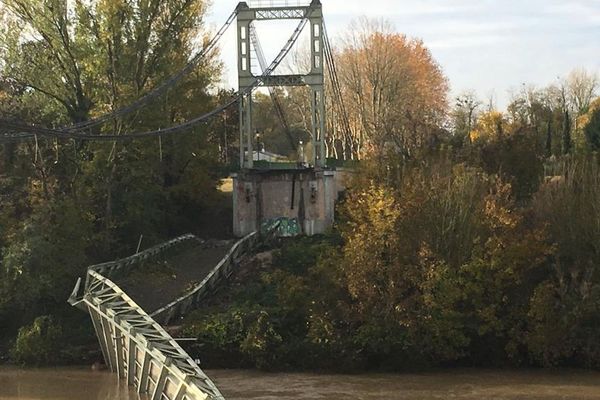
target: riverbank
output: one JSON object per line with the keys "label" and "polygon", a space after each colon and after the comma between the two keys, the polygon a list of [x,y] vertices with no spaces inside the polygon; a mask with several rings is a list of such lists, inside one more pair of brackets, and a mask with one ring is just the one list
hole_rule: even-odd
{"label": "riverbank", "polygon": [[[416,374],[374,374],[352,375],[299,373],[268,373],[250,370],[206,370],[227,400],[314,400],[318,399],[339,400],[441,399],[478,400],[482,399],[527,400],[587,400],[600,399],[600,372],[579,370],[505,370],[454,369]],[[0,400],[79,400],[83,398],[92,399],[129,400],[138,399],[137,395],[119,382],[115,375],[105,371],[99,372],[88,368],[22,369],[0,367]]]}

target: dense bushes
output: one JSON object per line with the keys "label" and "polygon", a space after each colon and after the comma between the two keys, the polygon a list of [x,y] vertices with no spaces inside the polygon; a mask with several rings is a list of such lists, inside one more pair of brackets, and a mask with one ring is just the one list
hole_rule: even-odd
{"label": "dense bushes", "polygon": [[[192,355],[200,357],[204,362],[212,367],[246,367],[255,366],[272,369],[303,366],[308,368],[316,360],[324,364],[335,362],[329,357],[322,357],[330,344],[338,344],[326,335],[331,333],[319,312],[332,313],[336,311],[330,308],[338,294],[328,288],[332,283],[320,270],[319,256],[330,251],[334,239],[321,237],[288,242],[275,254],[274,261],[276,268],[264,268],[260,266],[241,277],[239,284],[234,285],[216,301],[217,305],[199,310],[188,318],[185,329],[186,335],[197,336],[199,345],[191,348]],[[325,293],[331,298],[314,301],[311,297],[316,293]]]}
{"label": "dense bushes", "polygon": [[262,368],[320,368],[340,370],[399,369],[457,364],[493,366],[518,365],[553,365],[597,366],[600,362],[600,280],[597,239],[600,235],[600,169],[594,157],[584,157],[565,162],[564,180],[542,184],[529,202],[516,201],[511,185],[477,168],[444,160],[406,167],[395,184],[368,179],[355,186],[340,210],[341,220],[332,236],[287,242],[276,253],[272,267],[246,274],[242,284],[235,286],[220,305],[198,311],[187,323],[187,333],[200,337],[196,354],[212,366],[254,366]]}
{"label": "dense bushes", "polygon": [[20,328],[15,344],[11,352],[12,359],[18,363],[34,365],[47,364],[55,364],[59,361],[63,343],[61,339],[63,334],[61,325],[57,324],[51,316],[42,316],[35,319],[31,325]]}
{"label": "dense bushes", "polygon": [[567,362],[571,364],[598,367],[600,363],[600,239],[600,167],[596,157],[580,157],[566,163],[561,180],[545,185],[536,196],[533,206],[538,223],[546,225],[555,245],[549,273],[543,283],[537,288],[531,301],[531,332],[527,339],[536,360],[551,366]]}

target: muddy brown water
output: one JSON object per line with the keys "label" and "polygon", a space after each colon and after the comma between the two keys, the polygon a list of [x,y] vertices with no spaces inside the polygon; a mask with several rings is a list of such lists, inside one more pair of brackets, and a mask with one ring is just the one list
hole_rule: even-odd
{"label": "muddy brown water", "polygon": [[[563,400],[573,400],[600,399],[600,372],[566,370],[560,371],[510,371],[456,370],[433,373],[411,374],[396,374],[338,375],[293,373],[271,374],[253,371],[227,370],[207,371],[227,400],[251,399],[256,400],[331,400],[438,399]],[[140,398],[117,380],[116,376],[107,372],[98,372],[85,368],[71,368],[26,370],[0,366],[0,400],[132,400]]]}

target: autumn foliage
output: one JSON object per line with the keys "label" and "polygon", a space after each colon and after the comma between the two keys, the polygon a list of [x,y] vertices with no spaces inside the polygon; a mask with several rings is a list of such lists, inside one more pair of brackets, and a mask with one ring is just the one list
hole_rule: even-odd
{"label": "autumn foliage", "polygon": [[447,112],[447,102],[448,82],[441,69],[423,42],[394,32],[385,22],[362,19],[353,23],[349,29],[338,56],[344,95],[349,111],[349,119],[355,135],[355,151],[360,159],[372,154],[381,154],[388,145],[396,148],[408,157],[417,149],[433,139]]}
{"label": "autumn foliage", "polygon": [[353,25],[338,52],[353,137],[354,158],[362,159],[357,175],[338,208],[338,223],[329,236],[288,241],[275,251],[273,265],[260,266],[211,305],[186,320],[186,334],[198,337],[203,346],[191,349],[218,365],[274,369],[297,368],[344,370],[413,370],[419,367],[459,365],[480,366],[600,366],[600,277],[597,239],[600,235],[600,170],[597,155],[598,101],[590,98],[595,82],[585,71],[576,71],[563,83],[540,89],[526,88],[515,95],[505,112],[496,109],[492,101],[487,107],[472,94],[458,96],[453,110],[447,110],[447,81],[422,43],[393,32],[381,22],[362,21]]}
{"label": "autumn foliage", "polygon": [[[468,94],[459,96],[450,110],[447,78],[422,41],[399,34],[383,21],[361,20],[353,24],[334,50],[348,115],[328,117],[328,156],[360,161],[354,181],[337,208],[337,224],[327,236],[289,240],[273,251],[273,263],[246,266],[233,283],[183,322],[184,335],[199,338],[189,351],[211,367],[301,368],[343,370],[403,369],[451,365],[515,365],[600,367],[600,166],[600,102],[595,96],[599,80],[580,69],[559,84],[540,89],[526,88],[516,94],[504,113]],[[144,247],[186,232],[222,234],[228,223],[216,220],[226,202],[215,188],[236,153],[236,110],[181,135],[130,142],[93,143],[43,139],[22,143],[2,143],[0,156],[0,358],[9,353],[15,361],[34,364],[82,360],[79,345],[96,344],[89,322],[65,303],[77,277],[85,274],[85,266],[132,253],[143,233]],[[0,113],[31,123],[55,127],[83,121],[128,104],[183,67],[191,57],[196,35],[204,35],[203,20],[208,3],[202,0],[134,1],[110,0],[80,2],[5,0],[0,31]],[[221,67],[212,53],[177,85],[133,115],[112,120],[94,133],[123,133],[175,125],[214,108],[232,94],[213,90]],[[284,110],[293,113],[291,138],[280,139],[267,97],[256,96],[256,110],[264,142],[290,155],[296,140],[308,140],[309,102],[301,106],[282,93]]]}
{"label": "autumn foliage", "polygon": [[[198,336],[206,345],[196,350],[221,366],[257,366],[268,369],[293,368],[324,368],[337,370],[400,369],[449,365],[512,366],[529,365],[549,366],[564,365],[598,366],[600,352],[597,346],[600,278],[596,270],[599,205],[598,161],[593,158],[578,159],[564,167],[569,168],[567,181],[543,184],[526,206],[515,198],[511,184],[468,163],[456,162],[449,154],[420,163],[406,165],[402,178],[392,184],[361,174],[340,210],[340,221],[334,233],[328,237],[299,240],[286,243],[276,254],[273,266],[265,267],[226,294],[227,301],[203,309],[187,321],[187,334]],[[222,365],[224,353],[229,357]]]}

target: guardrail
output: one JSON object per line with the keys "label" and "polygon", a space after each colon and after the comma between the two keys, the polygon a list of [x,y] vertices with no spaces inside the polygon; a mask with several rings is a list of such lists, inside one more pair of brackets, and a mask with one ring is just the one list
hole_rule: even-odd
{"label": "guardrail", "polygon": [[237,242],[227,254],[209,274],[197,285],[188,292],[165,306],[157,310],[151,314],[152,317],[159,320],[165,325],[167,325],[176,318],[183,316],[191,309],[197,306],[204,297],[216,288],[219,283],[228,278],[239,264],[240,260],[256,248],[259,244],[271,241],[277,233],[280,222],[276,221],[265,229],[265,233],[262,235],[257,232],[252,233]]}
{"label": "guardrail", "polygon": [[[89,313],[105,360],[110,369],[140,393],[148,393],[151,400],[202,400],[207,399],[224,400],[223,396],[209,378],[158,322],[131,299],[111,278],[130,271],[143,261],[156,257],[177,246],[193,241],[204,242],[192,235],[185,235],[120,260],[95,265],[88,268],[85,285],[81,294],[81,278],[79,278],[69,299],[70,304],[81,308]],[[270,240],[277,234],[278,222],[267,228],[263,234],[255,232],[238,241],[203,281],[188,293],[155,312],[153,316],[166,315],[166,320],[184,314],[224,279],[229,277],[242,258],[262,243]]]}
{"label": "guardrail", "polygon": [[[119,275],[131,271],[136,265],[160,255],[164,255],[165,252],[181,245],[193,242],[204,243],[204,241],[191,234],[187,234],[152,247],[141,252],[137,253],[125,258],[114,261],[98,264],[88,267],[88,270],[96,271],[105,277],[113,279]],[[85,288],[87,289],[89,285],[86,278],[86,283]]]}

